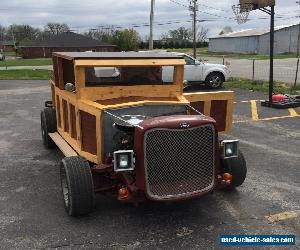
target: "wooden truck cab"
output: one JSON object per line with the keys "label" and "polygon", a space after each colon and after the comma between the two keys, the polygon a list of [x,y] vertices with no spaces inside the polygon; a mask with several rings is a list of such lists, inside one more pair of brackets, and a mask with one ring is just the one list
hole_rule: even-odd
{"label": "wooden truck cab", "polygon": [[[232,122],[233,92],[229,91],[189,93],[183,93],[184,58],[171,54],[146,53],[138,52],[116,52],[98,53],[62,52],[53,54],[54,77],[51,81],[52,101],[46,103],[46,107],[41,114],[42,133],[45,146],[49,148],[58,146],[65,156],[61,163],[61,181],[66,210],[71,215],[85,214],[92,210],[95,192],[115,192],[119,200],[137,202],[147,199],[159,201],[175,201],[203,195],[222,187],[231,188],[242,184],[246,175],[245,169],[241,176],[236,176],[232,166],[239,164],[246,168],[244,159],[237,147],[237,141],[219,141],[217,133],[230,131]],[[164,80],[164,69],[173,70],[173,79]]]}

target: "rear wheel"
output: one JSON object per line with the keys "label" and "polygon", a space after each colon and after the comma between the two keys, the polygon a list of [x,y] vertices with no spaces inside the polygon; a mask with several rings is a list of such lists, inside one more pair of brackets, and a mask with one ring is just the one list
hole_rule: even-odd
{"label": "rear wheel", "polygon": [[89,164],[86,160],[79,156],[75,156],[73,157],[67,157],[62,160],[60,166],[60,171],[61,183],[63,199],[66,211],[71,216],[75,216],[84,215],[89,213],[93,211],[94,205],[94,189],[92,176]]}
{"label": "rear wheel", "polygon": [[206,78],[205,82],[206,86],[212,89],[217,89],[222,87],[225,80],[223,75],[221,73],[217,72],[213,72],[209,74]]}
{"label": "rear wheel", "polygon": [[46,108],[43,111],[42,110],[40,115],[41,119],[41,127],[43,143],[45,147],[49,149],[57,147],[56,146],[56,145],[52,140],[48,133],[53,133],[57,131],[56,116],[56,114],[55,109],[51,108]]}
{"label": "rear wheel", "polygon": [[247,173],[247,169],[246,162],[244,156],[240,150],[237,158],[233,158],[227,159],[223,161],[223,166],[226,172],[230,173],[232,176],[232,181],[230,185],[226,187],[228,188],[226,189],[233,189],[241,185],[242,185],[246,178]]}

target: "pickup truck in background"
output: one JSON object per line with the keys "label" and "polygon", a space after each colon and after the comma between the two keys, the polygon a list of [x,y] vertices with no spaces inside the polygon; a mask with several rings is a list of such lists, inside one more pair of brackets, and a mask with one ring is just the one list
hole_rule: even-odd
{"label": "pickup truck in background", "polygon": [[[190,85],[197,84],[205,84],[209,88],[213,89],[217,89],[222,87],[224,82],[229,78],[229,70],[227,66],[220,64],[213,64],[200,61],[186,54],[182,53],[168,52],[176,55],[181,56],[185,59],[186,64],[184,67],[184,73],[185,87]],[[168,82],[173,76],[173,67],[165,67],[163,71],[163,79]]]}
{"label": "pickup truck in background", "polygon": [[[213,64],[200,61],[188,55],[183,53],[167,52],[155,52],[158,54],[162,55],[162,54],[178,56],[184,58],[186,64],[184,66],[184,88],[197,84],[203,84],[207,87],[211,89],[217,89],[222,88],[223,84],[229,77],[229,70],[227,66],[220,64]],[[117,67],[106,67],[105,69],[97,67],[95,69],[95,74],[100,76],[100,75],[108,77],[119,78],[120,73]],[[174,66],[162,66],[162,79],[164,83],[168,83],[173,81],[174,71]],[[140,51],[140,53],[145,53],[145,51]],[[146,51],[149,53],[151,51]]]}

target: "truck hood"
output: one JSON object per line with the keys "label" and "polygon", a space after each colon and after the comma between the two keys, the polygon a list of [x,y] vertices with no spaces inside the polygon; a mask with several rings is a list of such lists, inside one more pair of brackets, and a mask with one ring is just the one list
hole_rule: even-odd
{"label": "truck hood", "polygon": [[218,68],[225,70],[226,66],[221,64],[216,64],[208,63],[204,63],[203,62],[204,66]]}

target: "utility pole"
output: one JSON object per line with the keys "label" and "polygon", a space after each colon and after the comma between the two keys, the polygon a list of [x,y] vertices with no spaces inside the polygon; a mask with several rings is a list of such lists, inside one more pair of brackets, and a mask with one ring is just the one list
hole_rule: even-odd
{"label": "utility pole", "polygon": [[151,4],[150,19],[150,29],[149,44],[149,50],[153,50],[153,30],[154,14],[155,0],[151,0]]}
{"label": "utility pole", "polygon": [[197,26],[196,28],[197,20],[197,14],[198,8],[197,1],[199,0],[191,0],[189,8],[192,13],[193,21],[193,29],[192,27],[193,35],[193,57],[196,58],[197,54],[196,52],[197,46],[196,47],[197,39]]}
{"label": "utility pole", "polygon": [[[295,78],[294,87],[296,87],[298,78],[299,66],[299,59],[300,61],[299,57],[300,43],[299,45],[300,41],[300,19],[299,20],[299,25],[298,23],[299,27],[298,34],[297,49],[297,61],[296,74]],[[295,2],[300,6],[300,1]],[[300,17],[299,15],[298,18],[300,18]]]}

